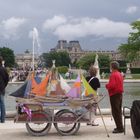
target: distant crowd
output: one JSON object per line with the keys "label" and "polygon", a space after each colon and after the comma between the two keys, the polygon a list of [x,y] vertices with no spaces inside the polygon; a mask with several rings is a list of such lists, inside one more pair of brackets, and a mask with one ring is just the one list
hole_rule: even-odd
{"label": "distant crowd", "polygon": [[[26,69],[14,69],[10,71],[9,76],[9,81],[13,82],[20,81],[25,81],[27,78],[30,70]],[[39,74],[44,70],[40,69],[37,69],[36,72],[38,74]]]}

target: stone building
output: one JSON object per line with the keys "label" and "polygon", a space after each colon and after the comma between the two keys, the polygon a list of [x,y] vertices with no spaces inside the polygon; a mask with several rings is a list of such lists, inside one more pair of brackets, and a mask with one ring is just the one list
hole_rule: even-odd
{"label": "stone building", "polygon": [[[33,55],[29,50],[27,50],[22,54],[16,54],[15,58],[16,64],[17,62],[18,67],[23,68],[31,68],[33,64],[33,59],[32,61]],[[38,58],[36,54],[35,56],[35,60],[34,58],[35,67],[36,66],[38,62]]]}
{"label": "stone building", "polygon": [[76,40],[67,42],[66,40],[59,40],[55,48],[52,48],[51,51],[55,51],[57,52],[62,51],[66,51],[68,52],[71,59],[72,63],[76,61],[80,58],[87,54],[91,53],[104,54],[109,55],[110,58],[114,60],[121,60],[121,58],[120,54],[116,51],[88,51],[82,50],[81,46],[78,40],[77,42]]}
{"label": "stone building", "polygon": [[79,41],[72,41],[68,42],[65,40],[59,40],[56,47],[50,50],[53,51],[57,51],[55,52],[63,51],[67,51],[68,52],[72,62],[75,62],[76,61],[81,57],[85,55],[85,51],[83,51],[79,43]]}
{"label": "stone building", "polygon": [[[123,58],[119,52],[117,51],[109,50],[111,51],[98,51],[94,50],[90,51],[86,51],[82,49],[80,44],[79,41],[75,40],[67,42],[66,40],[59,40],[55,48],[53,48],[49,51],[57,51],[55,52],[63,51],[67,51],[71,59],[71,61],[72,63],[78,60],[85,55],[90,53],[105,54],[109,56],[111,58],[109,59],[116,60],[123,60]],[[32,67],[32,53],[27,50],[22,54],[17,54],[15,57],[15,59],[19,67],[24,67],[22,68],[28,67]],[[131,67],[140,67],[140,61],[135,61],[131,63]],[[35,66],[37,66],[39,59],[37,55],[35,53]]]}

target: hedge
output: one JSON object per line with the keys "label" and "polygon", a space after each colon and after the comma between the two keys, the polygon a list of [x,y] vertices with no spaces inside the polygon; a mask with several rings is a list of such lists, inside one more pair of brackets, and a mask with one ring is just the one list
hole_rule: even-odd
{"label": "hedge", "polygon": [[140,68],[130,68],[132,74],[140,74]]}
{"label": "hedge", "polygon": [[[131,73],[134,74],[140,74],[140,68],[130,68]],[[101,68],[100,70],[100,74],[102,74],[102,72],[106,73],[110,73],[110,69],[108,68]],[[124,73],[126,73],[127,68],[125,67],[120,67],[122,68],[118,69]]]}
{"label": "hedge", "polygon": [[62,74],[63,73],[64,74],[68,71],[68,67],[66,66],[59,66],[61,67],[56,67],[58,68],[58,72]]}

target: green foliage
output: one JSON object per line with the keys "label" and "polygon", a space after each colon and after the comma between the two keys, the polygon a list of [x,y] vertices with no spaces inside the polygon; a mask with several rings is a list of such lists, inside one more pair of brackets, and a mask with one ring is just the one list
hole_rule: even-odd
{"label": "green foliage", "polygon": [[43,61],[44,61],[46,66],[48,67],[52,67],[52,60],[55,60],[55,65],[58,66],[69,66],[70,63],[71,65],[71,61],[69,55],[66,51],[62,51],[64,52],[57,52],[43,53],[42,55]]}
{"label": "green foliage", "polygon": [[126,73],[127,68],[125,67],[120,67],[119,70],[121,72]]}
{"label": "green foliage", "polygon": [[129,38],[128,39],[129,43],[133,43],[138,42],[140,41],[140,21],[136,21],[131,24],[132,28],[134,31],[135,32],[131,32]]}
{"label": "green foliage", "polygon": [[118,62],[120,67],[126,67],[126,63],[128,63],[124,60],[117,60],[117,62]]}
{"label": "green foliage", "polygon": [[135,60],[139,60],[140,58],[139,51],[140,53],[140,21],[136,21],[131,24],[132,28],[134,31],[129,34],[128,38],[128,42],[126,44],[122,44],[119,46],[119,50],[122,55],[127,62],[131,62]]}
{"label": "green foliage", "polygon": [[99,61],[98,59],[99,63],[99,67],[102,68],[109,68],[110,66],[110,61],[111,61],[108,55],[104,54],[99,54]]}
{"label": "green foliage", "polygon": [[140,79],[140,74],[132,74],[133,79]]}
{"label": "green foliage", "polygon": [[123,59],[127,61],[128,63],[130,61],[129,58],[130,47],[132,47],[128,44],[121,44],[118,49],[120,53],[123,57]]}
{"label": "green foliage", "polygon": [[58,53],[60,60],[60,66],[69,66],[70,63],[71,65],[71,60],[68,53],[65,51],[61,52],[63,51],[59,52]]}
{"label": "green foliage", "polygon": [[140,68],[130,68],[132,74],[139,74],[140,72]]}
{"label": "green foliage", "polygon": [[61,74],[65,74],[68,70],[68,67],[66,66],[59,66],[61,67],[56,67],[58,68],[58,72]]}
{"label": "green foliage", "polygon": [[[78,67],[79,67],[83,69],[88,70],[90,66],[90,65],[94,64],[96,54],[94,53],[90,53],[92,54],[88,54],[81,58],[77,63]],[[108,55],[103,54],[99,54],[99,58],[98,59],[99,63],[99,67],[102,68],[108,67],[106,68],[108,68],[110,63],[110,59]]]}
{"label": "green foliage", "polygon": [[3,58],[5,62],[5,66],[8,67],[13,67],[15,62],[15,58],[13,50],[9,49],[11,48],[4,47],[2,48],[0,48],[0,54]]}
{"label": "green foliage", "polygon": [[100,70],[100,74],[104,73],[102,72],[106,73],[110,73],[110,68],[109,67],[107,68],[101,68]]}
{"label": "green foliage", "polygon": [[[130,68],[132,74],[139,74],[140,72],[140,68]],[[110,73],[110,69],[108,68],[101,68],[100,71],[100,73],[104,72],[105,73]],[[119,70],[120,71],[124,72],[125,74],[127,69],[126,67],[120,67]]]}
{"label": "green foliage", "polygon": [[137,60],[139,57],[139,53],[138,49],[135,44],[121,44],[121,47],[120,45],[119,50],[123,57],[126,62],[132,62],[133,60]]}
{"label": "green foliage", "polygon": [[95,55],[97,54],[93,53],[90,53],[92,54],[88,54],[82,57],[77,63],[78,67],[83,69],[88,70],[91,64],[94,64],[95,59]]}

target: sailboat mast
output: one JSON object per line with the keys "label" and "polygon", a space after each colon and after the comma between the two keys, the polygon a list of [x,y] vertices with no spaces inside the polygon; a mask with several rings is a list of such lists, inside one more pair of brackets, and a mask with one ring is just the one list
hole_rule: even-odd
{"label": "sailboat mast", "polygon": [[34,72],[34,60],[35,54],[34,56],[35,51],[34,53],[35,44],[35,40],[34,29],[33,30],[33,35],[32,33],[33,37],[32,48],[32,69]]}

